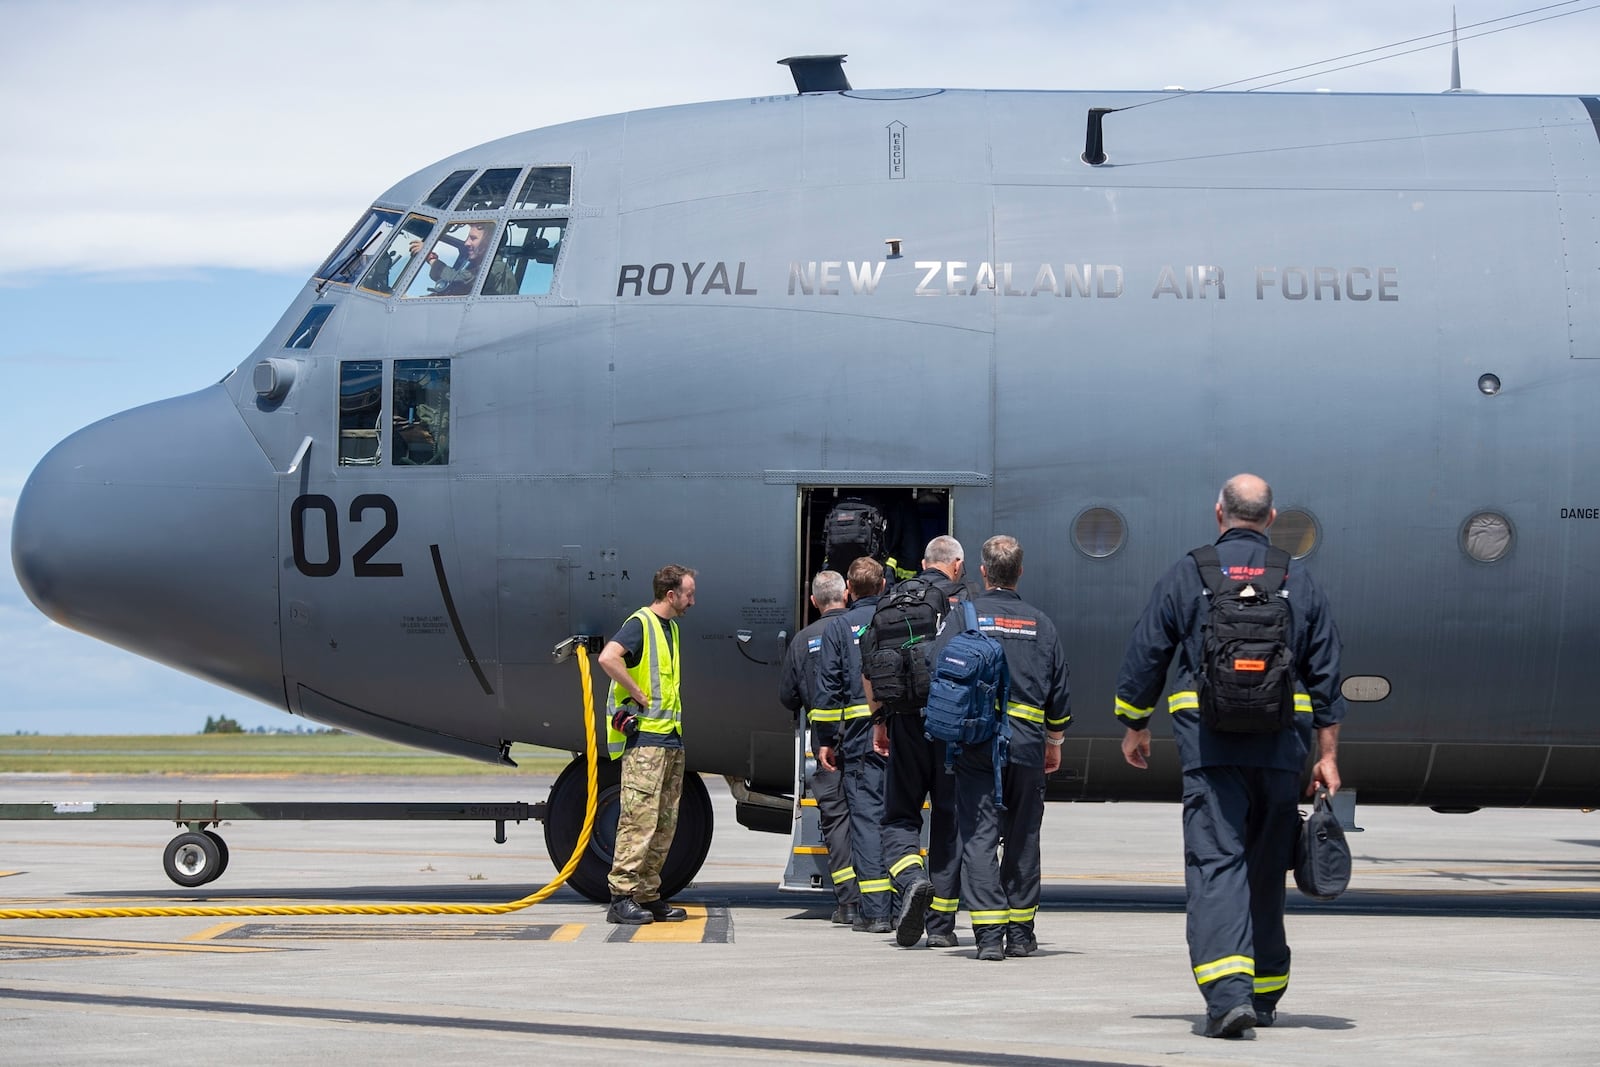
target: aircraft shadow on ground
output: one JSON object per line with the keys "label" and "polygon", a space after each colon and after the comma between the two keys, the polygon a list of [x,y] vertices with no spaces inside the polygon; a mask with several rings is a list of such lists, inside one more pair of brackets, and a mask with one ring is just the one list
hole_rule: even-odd
{"label": "aircraft shadow on ground", "polygon": [[[1362,889],[1358,885],[1333,902],[1320,902],[1304,897],[1291,884],[1286,898],[1290,913],[1335,913],[1351,915],[1433,915],[1457,917],[1535,917],[1600,919],[1600,888],[1576,887],[1570,892],[1470,889]],[[101,899],[158,900],[180,905],[243,905],[279,902],[504,904],[535,893],[541,886],[476,883],[466,885],[307,887],[209,887],[193,894],[158,894],[145,890],[87,891],[81,895]],[[1040,907],[1050,911],[1183,913],[1186,898],[1181,886],[1115,885],[1097,884],[1093,886],[1045,886]],[[829,895],[783,892],[770,882],[705,882],[687,888],[673,899],[683,902],[793,911],[796,918],[828,919],[834,904]],[[550,904],[600,906],[565,887],[548,898]]]}

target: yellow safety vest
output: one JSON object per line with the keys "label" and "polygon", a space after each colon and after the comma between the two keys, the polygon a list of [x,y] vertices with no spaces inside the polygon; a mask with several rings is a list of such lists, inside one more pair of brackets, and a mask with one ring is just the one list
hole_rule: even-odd
{"label": "yellow safety vest", "polygon": [[[638,664],[626,671],[649,701],[647,707],[636,710],[639,732],[667,735],[681,732],[681,713],[678,633],[675,626],[672,630],[671,648],[667,648],[667,631],[662,619],[646,605],[630,617],[640,619],[645,639]],[[609,721],[630,694],[613,680],[608,691],[607,739],[609,757],[614,760],[620,758],[626,748],[627,736],[613,727]]]}

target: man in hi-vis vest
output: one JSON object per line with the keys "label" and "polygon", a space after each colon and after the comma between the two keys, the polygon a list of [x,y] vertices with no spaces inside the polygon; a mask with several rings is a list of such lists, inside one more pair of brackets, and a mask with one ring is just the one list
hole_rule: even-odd
{"label": "man in hi-vis vest", "polygon": [[695,603],[695,570],[668,564],[653,576],[653,603],[633,613],[599,655],[599,665],[611,679],[608,695],[608,750],[612,759],[622,758],[620,809],[609,887],[612,895],[607,922],[631,925],[684,920],[687,912],[660,899],[660,875],[676,829],[685,764],[681,727],[679,634],[676,621]]}

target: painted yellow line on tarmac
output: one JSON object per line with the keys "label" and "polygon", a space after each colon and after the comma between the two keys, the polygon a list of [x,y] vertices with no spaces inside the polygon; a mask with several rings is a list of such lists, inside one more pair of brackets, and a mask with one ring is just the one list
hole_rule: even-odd
{"label": "painted yellow line on tarmac", "polygon": [[216,924],[188,937],[185,941],[194,942],[209,941],[225,934],[243,925],[242,922],[235,921]]}
{"label": "painted yellow line on tarmac", "polygon": [[184,942],[158,942],[31,936],[0,936],[0,947],[26,948],[35,947],[110,949],[155,952],[236,954],[275,951],[271,948],[243,945],[223,945],[211,943],[200,944]]}
{"label": "painted yellow line on tarmac", "polygon": [[19,871],[0,871],[0,877],[12,876],[24,873]]}
{"label": "painted yellow line on tarmac", "polygon": [[699,905],[683,905],[688,917],[678,922],[657,922],[635,928],[630,941],[635,942],[680,943],[699,943],[705,938],[707,923],[707,908]]}
{"label": "painted yellow line on tarmac", "polygon": [[569,942],[576,941],[587,925],[582,923],[568,923],[559,927],[548,939],[553,942]]}

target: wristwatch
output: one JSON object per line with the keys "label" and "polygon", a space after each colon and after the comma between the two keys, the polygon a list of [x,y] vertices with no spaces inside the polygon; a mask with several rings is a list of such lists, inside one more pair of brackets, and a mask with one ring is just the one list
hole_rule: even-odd
{"label": "wristwatch", "polygon": [[1047,736],[1046,740],[1048,745],[1055,746],[1061,746],[1064,742],[1064,736],[1059,738],[1053,738]]}

